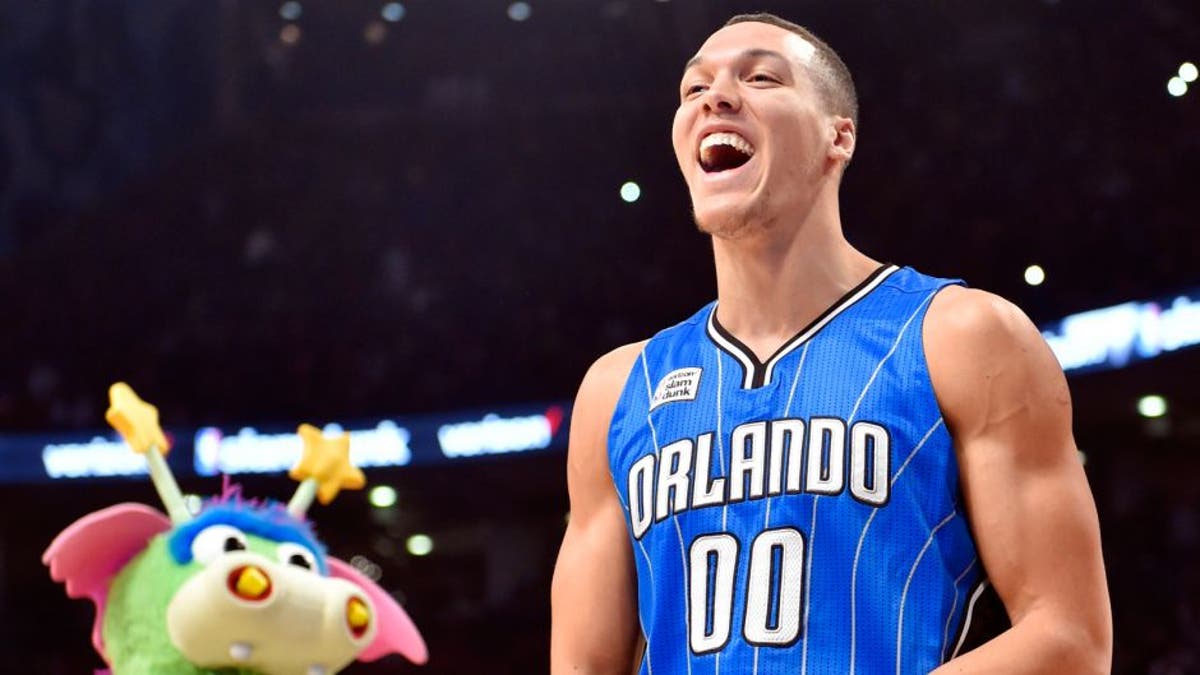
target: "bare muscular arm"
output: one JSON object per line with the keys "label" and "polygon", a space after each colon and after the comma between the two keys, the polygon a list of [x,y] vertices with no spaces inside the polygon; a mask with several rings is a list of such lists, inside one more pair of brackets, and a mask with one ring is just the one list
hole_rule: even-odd
{"label": "bare muscular arm", "polygon": [[1070,396],[1061,368],[1034,326],[1017,308],[1002,299],[980,291],[950,287],[934,299],[926,319],[925,346],[934,387],[956,445],[966,506],[982,562],[1012,621],[1012,627],[993,640],[937,669],[934,673],[1107,673],[1111,666],[1112,635],[1111,617],[1095,506],[1072,437]]}
{"label": "bare muscular arm", "polygon": [[610,420],[626,379],[644,343],[624,346],[600,358],[584,377],[572,413],[567,468],[571,515],[556,566],[552,587],[551,675],[571,674],[627,674],[635,657],[639,634],[636,611],[636,583],[632,552],[625,524],[625,516],[609,472],[607,440]]}

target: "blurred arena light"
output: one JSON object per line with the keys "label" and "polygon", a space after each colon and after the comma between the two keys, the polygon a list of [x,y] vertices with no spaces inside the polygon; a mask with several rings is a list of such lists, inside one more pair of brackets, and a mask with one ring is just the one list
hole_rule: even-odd
{"label": "blurred arena light", "polygon": [[377,508],[388,508],[394,506],[397,501],[397,493],[393,487],[386,485],[380,485],[374,487],[370,490],[368,498],[371,505]]}
{"label": "blurred arena light", "polygon": [[280,7],[279,12],[280,17],[288,21],[296,21],[302,14],[302,7],[300,3],[293,0],[289,0],[288,2],[284,2]]}
{"label": "blurred arena light", "polygon": [[397,22],[403,19],[406,13],[404,5],[398,2],[389,2],[382,7],[381,12],[381,17],[388,22]]}
{"label": "blurred arena light", "polygon": [[1035,264],[1027,267],[1024,272],[1024,279],[1027,284],[1031,286],[1037,286],[1042,284],[1045,280],[1045,270],[1040,266]]}
{"label": "blurred arena light", "polygon": [[390,558],[394,557],[398,549],[397,542],[394,541],[391,536],[382,535],[371,538],[371,547],[376,553],[385,558]]}
{"label": "blurred arena light", "polygon": [[1041,327],[1042,333],[1067,374],[1100,369],[1122,368],[1134,362],[1154,358],[1162,354],[1200,345],[1200,288],[1146,302],[1132,301],[1113,306],[1077,313]]}
{"label": "blurred arena light", "polygon": [[640,186],[636,182],[628,181],[623,184],[620,189],[620,195],[623,200],[628,203],[632,203],[638,200],[641,194]]}
{"label": "blurred arena light", "polygon": [[350,564],[360,572],[369,578],[374,581],[379,581],[382,576],[382,570],[381,566],[362,555],[355,555],[350,559]]}
{"label": "blurred arena light", "polygon": [[434,544],[432,538],[424,534],[414,534],[407,539],[406,544],[406,549],[411,555],[418,556],[424,556],[432,552]]}
{"label": "blurred arena light", "polygon": [[368,44],[373,46],[381,44],[386,37],[387,33],[387,27],[383,22],[377,21],[370,21],[364,29],[363,38]]}
{"label": "blurred arena light", "polygon": [[301,38],[301,30],[296,24],[288,24],[281,28],[279,39],[282,42],[287,45],[292,46],[298,43]]}
{"label": "blurred arena light", "polygon": [[1168,408],[1166,399],[1159,395],[1146,395],[1139,399],[1137,405],[1137,409],[1140,415],[1147,418],[1158,418],[1164,416],[1167,412]]}
{"label": "blurred arena light", "polygon": [[515,2],[510,4],[507,10],[507,15],[511,20],[520,22],[527,20],[531,15],[532,11],[531,4],[524,2]]}
{"label": "blurred arena light", "polygon": [[1185,80],[1178,76],[1174,76],[1168,82],[1167,89],[1170,94],[1175,97],[1180,97],[1187,93],[1188,89],[1188,85]]}
{"label": "blurred arena light", "polygon": [[1191,62],[1185,62],[1178,68],[1178,77],[1186,83],[1191,83],[1195,81],[1200,74],[1200,70],[1198,70],[1197,66]]}

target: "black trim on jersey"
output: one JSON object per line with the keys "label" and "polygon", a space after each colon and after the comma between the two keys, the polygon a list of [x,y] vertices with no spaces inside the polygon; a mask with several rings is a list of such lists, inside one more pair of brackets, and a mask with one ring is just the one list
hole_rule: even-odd
{"label": "black trim on jersey", "polygon": [[[804,492],[804,482],[807,469],[805,462],[805,451],[808,433],[807,419],[793,417],[768,420],[767,440],[768,448],[765,483],[767,488],[764,496],[768,498],[790,494],[800,494]],[[780,455],[780,491],[774,494],[769,487],[773,463],[776,455]],[[799,438],[794,431],[784,428],[779,437],[779,446],[775,446],[775,429],[777,424],[786,421],[800,422]],[[797,479],[798,483],[794,491],[789,489],[788,482],[790,467],[793,462],[798,463]]]}
{"label": "black trim on jersey", "polygon": [[[876,442],[873,437],[867,436],[868,442],[864,444],[866,447],[864,454],[863,488],[871,492],[876,491],[876,482],[874,473],[875,465],[874,457],[876,449]],[[850,470],[851,482],[853,478],[853,465]],[[886,482],[890,477],[890,472],[884,479]],[[891,470],[889,465],[885,470]],[[853,462],[853,455],[851,452],[851,459]],[[851,485],[851,490],[853,493],[853,485]],[[886,432],[886,427],[881,427]]]}
{"label": "black trim on jersey", "polygon": [[720,324],[716,317],[716,305],[710,313],[707,326],[709,336],[718,347],[732,356],[743,368],[743,388],[750,389],[762,387],[768,382],[775,363],[814,335],[837,315],[864,297],[899,267],[885,262],[857,285],[849,290],[795,335],[778,348],[766,361],[760,361],[755,353]]}
{"label": "black trim on jersey", "polygon": [[[809,580],[803,576],[807,569],[808,547],[808,539],[804,532],[792,526],[781,527],[764,529],[756,534],[750,545],[745,571],[745,588],[743,592],[742,621],[742,639],[748,644],[755,647],[778,648],[786,649],[794,645],[805,635],[806,629],[804,611],[806,596],[809,591]],[[803,544],[799,563],[801,568],[800,595],[797,606],[799,620],[796,635],[786,642],[761,642],[753,640],[745,634],[746,617],[750,603],[749,567],[752,563],[754,547],[760,537],[767,532],[774,532],[788,530],[798,534]],[[775,596],[776,624],[775,629],[783,621],[781,587],[782,583],[783,563],[781,554],[778,575],[774,567],[774,549],[779,548],[782,552],[782,545],[774,545],[770,548],[772,561],[771,578],[771,595]],[[771,614],[768,610],[768,622]]]}
{"label": "black trim on jersey", "polygon": [[[706,637],[716,634],[716,622],[718,618],[716,614],[716,596],[718,580],[718,567],[721,561],[720,555],[716,549],[711,549],[705,555],[705,591],[706,605],[704,613],[704,626],[701,635]],[[732,612],[733,606],[731,601],[731,614],[730,621],[732,625]]]}
{"label": "black trim on jersey", "polygon": [[780,587],[782,583],[783,559],[784,549],[782,544],[777,544],[770,547],[771,561],[768,599],[767,630],[778,630],[781,622],[781,606]]}
{"label": "black trim on jersey", "polygon": [[[850,445],[847,454],[849,462],[847,469],[847,490],[854,499],[860,503],[875,508],[882,508],[887,506],[890,502],[892,482],[894,478],[892,471],[894,464],[893,460],[894,448],[893,440],[890,429],[880,422],[866,419],[855,421],[847,431]],[[886,438],[887,451],[884,455],[885,464],[883,489],[884,495],[883,501],[878,504],[862,499],[854,493],[853,480],[853,438],[854,430],[860,424],[865,424],[875,425],[883,430]],[[874,458],[876,447],[864,446],[864,456],[868,461],[864,463],[864,485],[868,476],[874,478]],[[871,491],[875,491],[877,487],[872,480]],[[870,446],[876,442],[872,440]]]}
{"label": "black trim on jersey", "polygon": [[949,653],[945,656],[948,661],[960,655],[966,653],[996,637],[1012,626],[1002,601],[987,578],[982,578],[973,585],[967,596],[963,614],[953,639],[947,647]]}
{"label": "black trim on jersey", "polygon": [[[729,644],[732,639],[734,627],[733,615],[736,608],[734,602],[738,585],[738,575],[742,544],[740,539],[732,532],[715,532],[694,537],[688,547],[688,569],[684,575],[687,595],[686,611],[692,612],[691,600],[692,568],[691,562],[692,550],[699,539],[708,537],[719,538],[726,538],[734,542],[733,559],[727,563],[734,566],[733,578],[729,590],[730,621],[729,631],[720,645],[703,651],[696,651],[692,642],[691,627],[691,615],[685,620],[688,650],[693,656],[700,656],[722,652]],[[710,551],[705,555],[706,597],[703,637],[715,635],[717,577],[720,558],[715,549]],[[710,563],[710,556],[715,556],[715,561]],[[708,631],[709,627],[713,628],[713,632]],[[711,627],[708,621],[712,618]]]}
{"label": "black trim on jersey", "polygon": [[[695,443],[689,438],[685,438],[660,446],[653,478],[655,484],[654,495],[654,505],[655,513],[652,519],[652,525],[659,523],[690,508],[692,467],[696,454]],[[666,486],[667,493],[666,500],[667,507],[663,513],[659,513],[657,507],[658,500],[662,495],[661,490],[663,482],[673,476],[680,475],[680,468],[683,463],[686,454],[689,469],[681,473],[688,477],[683,496],[684,506],[678,510],[674,504],[679,500],[680,491],[678,486],[672,485]],[[674,456],[665,468],[666,473],[664,475],[663,458],[669,449]],[[687,450],[677,452],[674,448],[682,443],[686,443]]]}
{"label": "black trim on jersey", "polygon": [[[804,455],[805,465],[805,477],[804,492],[808,494],[834,496],[841,494],[847,490],[852,447],[852,437],[849,426],[844,419],[830,416],[812,416],[808,421],[806,434],[808,439]],[[808,473],[809,464],[813,452],[818,453],[817,480],[824,482],[832,481],[835,477],[831,464],[835,461],[833,445],[838,442],[839,436],[841,444],[840,460],[842,464],[837,489],[833,490],[819,486],[818,490],[807,482],[812,478]],[[813,437],[814,422],[829,420],[838,422],[840,426],[840,435],[838,429],[820,429],[820,437]],[[814,448],[814,440],[817,444]]]}

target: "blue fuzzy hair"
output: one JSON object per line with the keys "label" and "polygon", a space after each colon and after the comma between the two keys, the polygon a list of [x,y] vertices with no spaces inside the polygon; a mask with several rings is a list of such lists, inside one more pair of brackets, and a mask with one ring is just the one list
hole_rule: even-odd
{"label": "blue fuzzy hair", "polygon": [[170,535],[168,546],[175,561],[181,565],[189,563],[193,560],[191,546],[196,536],[207,527],[219,524],[229,525],[247,533],[278,542],[291,542],[304,546],[313,552],[320,574],[327,577],[326,550],[317,539],[309,522],[291,515],[283,504],[272,500],[245,499],[241,495],[240,486],[226,483],[220,496],[207,501],[197,516],[191,521],[182,525]]}

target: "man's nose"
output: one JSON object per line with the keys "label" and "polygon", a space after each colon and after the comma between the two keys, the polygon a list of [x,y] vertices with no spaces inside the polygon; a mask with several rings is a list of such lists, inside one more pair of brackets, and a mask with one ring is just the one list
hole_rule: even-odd
{"label": "man's nose", "polygon": [[724,76],[714,79],[704,94],[704,106],[706,111],[719,113],[736,112],[740,109],[740,99],[735,82],[732,77]]}

